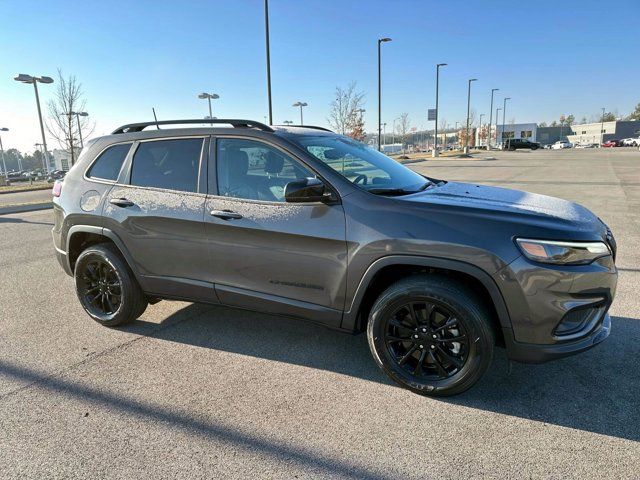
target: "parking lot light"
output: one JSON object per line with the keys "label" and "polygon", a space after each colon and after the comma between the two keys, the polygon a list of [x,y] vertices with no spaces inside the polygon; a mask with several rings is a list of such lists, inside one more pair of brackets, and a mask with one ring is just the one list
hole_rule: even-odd
{"label": "parking lot light", "polygon": [[381,44],[392,41],[392,39],[388,37],[385,37],[377,39],[378,70],[378,126],[377,130],[378,136],[378,150],[381,151],[381,122],[382,124],[381,115]]}
{"label": "parking lot light", "polygon": [[16,81],[27,84],[33,84],[35,92],[38,113],[41,132],[43,143],[45,167],[48,174],[50,171],[49,158],[46,144],[46,140],[43,123],[38,90],[37,83],[50,84],[55,81],[50,77],[44,76],[37,77],[26,74],[19,74],[13,79]]}
{"label": "parking lot light", "polygon": [[[1,134],[0,137],[0,152],[2,159],[3,168],[3,172],[5,177],[5,184],[7,185],[9,184],[7,167],[6,166],[4,152]],[[4,132],[9,131],[9,129],[5,127],[0,127],[0,132]]]}
{"label": "parking lot light", "polygon": [[300,109],[300,125],[304,125],[303,118],[303,107],[307,106],[309,105],[305,102],[298,101],[291,106],[295,107],[299,107]]}
{"label": "parking lot light", "polygon": [[463,153],[468,154],[469,152],[469,131],[470,109],[470,101],[471,83],[478,80],[476,78],[468,79],[468,96],[467,115],[466,128],[465,143]]}
{"label": "parking lot light", "polygon": [[220,98],[219,95],[218,95],[214,93],[212,94],[204,92],[200,94],[199,93],[198,98],[203,99],[207,99],[208,101],[209,113],[209,119],[213,118],[212,113],[212,109],[211,100]]}
{"label": "parking lot light", "polygon": [[447,66],[447,63],[440,63],[436,65],[436,88],[435,111],[435,117],[434,140],[434,147],[432,155],[434,157],[438,157],[438,151],[437,146],[438,148],[437,139],[438,132],[439,96],[439,69],[443,66]]}
{"label": "parking lot light", "polygon": [[[487,148],[488,150],[491,146],[491,139],[492,117],[493,109],[494,93],[500,89],[494,87],[491,91],[491,99],[490,112],[488,140],[487,143]],[[496,126],[498,121],[497,116],[496,118]]]}
{"label": "parking lot light", "polygon": [[503,103],[503,107],[502,111],[503,115],[502,134],[502,139],[504,140],[505,133],[505,129],[506,123],[505,125],[506,109],[506,102],[512,98],[508,97],[505,97]]}

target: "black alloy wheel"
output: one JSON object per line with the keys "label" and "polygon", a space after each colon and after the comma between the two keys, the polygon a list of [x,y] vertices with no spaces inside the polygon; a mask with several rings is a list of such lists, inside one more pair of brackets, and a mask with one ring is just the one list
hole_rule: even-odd
{"label": "black alloy wheel", "polygon": [[469,388],[479,380],[491,364],[495,342],[491,317],[485,304],[479,295],[463,283],[441,274],[417,274],[400,280],[390,286],[380,295],[372,307],[368,318],[367,335],[370,349],[376,363],[389,377],[401,386],[421,395],[442,396],[458,394]]}
{"label": "black alloy wheel", "polygon": [[78,279],[78,290],[80,295],[82,295],[82,302],[86,309],[91,311],[95,316],[109,316],[115,314],[120,306],[122,301],[122,283],[116,271],[108,262],[103,259],[96,258],[84,264],[83,269]]}

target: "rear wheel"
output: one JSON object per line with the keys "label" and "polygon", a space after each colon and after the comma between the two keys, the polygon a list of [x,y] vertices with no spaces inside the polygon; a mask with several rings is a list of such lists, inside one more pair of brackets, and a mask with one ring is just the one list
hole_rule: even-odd
{"label": "rear wheel", "polygon": [[118,251],[109,244],[98,244],[88,248],[81,253],[76,262],[74,272],[77,295],[84,309],[94,320],[103,325],[111,327],[127,323],[139,317],[147,307],[148,303],[132,272]]}
{"label": "rear wheel", "polygon": [[389,287],[378,299],[372,308],[367,329],[368,342],[376,363],[389,377],[401,386],[422,395],[443,396],[461,393],[476,383],[489,367],[493,356],[494,338],[487,310],[472,291],[447,277],[432,275],[418,275],[401,280]]}

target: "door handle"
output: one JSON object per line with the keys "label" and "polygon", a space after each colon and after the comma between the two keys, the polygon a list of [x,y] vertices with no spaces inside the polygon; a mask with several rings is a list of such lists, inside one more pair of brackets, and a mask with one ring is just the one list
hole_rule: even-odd
{"label": "door handle", "polygon": [[125,198],[111,198],[109,201],[110,204],[115,205],[121,207],[130,207],[136,205],[131,201]]}
{"label": "door handle", "polygon": [[239,219],[244,218],[241,214],[233,212],[229,210],[214,210],[209,213],[213,216],[224,220]]}

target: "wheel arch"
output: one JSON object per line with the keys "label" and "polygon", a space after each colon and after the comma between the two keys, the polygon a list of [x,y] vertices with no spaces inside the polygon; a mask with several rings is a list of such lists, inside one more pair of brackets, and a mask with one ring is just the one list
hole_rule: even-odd
{"label": "wheel arch", "polygon": [[349,310],[344,313],[342,324],[343,329],[351,331],[360,331],[365,328],[368,315],[368,310],[382,290],[399,279],[417,273],[443,273],[458,278],[478,290],[482,297],[495,313],[498,321],[494,323],[496,338],[503,338],[502,333],[503,328],[511,329],[511,323],[506,304],[498,287],[493,278],[485,271],[473,265],[463,262],[440,258],[397,255],[380,258],[371,264],[361,279],[351,303]]}
{"label": "wheel arch", "polygon": [[81,252],[89,246],[101,243],[111,243],[116,247],[135,276],[138,281],[140,280],[138,273],[134,266],[132,258],[121,239],[112,231],[103,227],[87,225],[74,225],[69,230],[67,234],[66,246],[67,256],[70,271],[73,272],[74,264]]}

